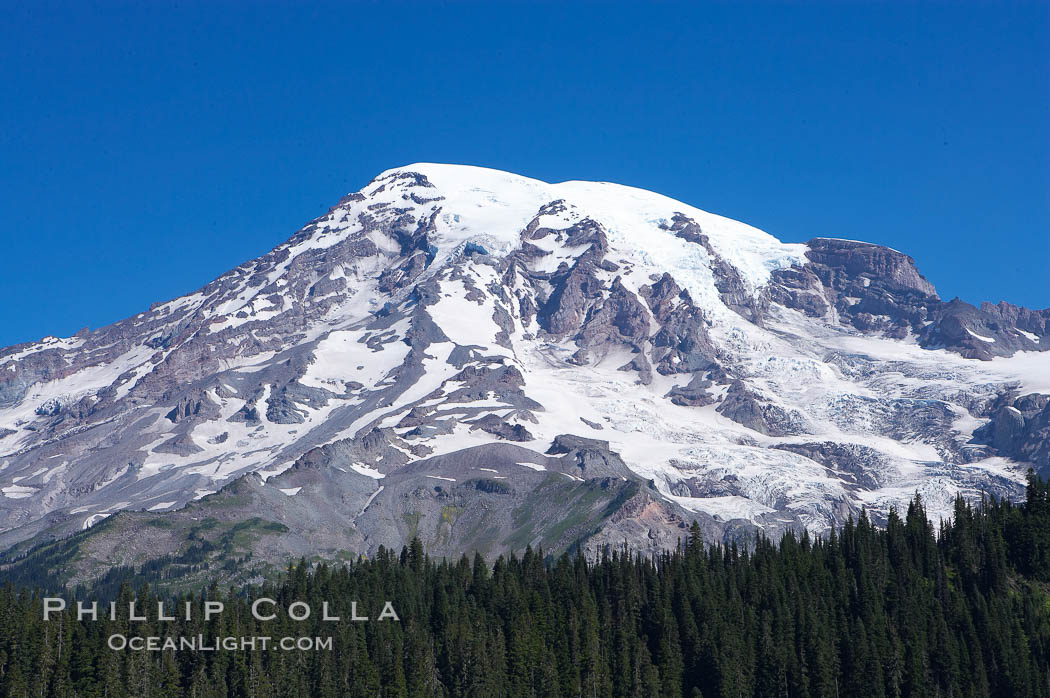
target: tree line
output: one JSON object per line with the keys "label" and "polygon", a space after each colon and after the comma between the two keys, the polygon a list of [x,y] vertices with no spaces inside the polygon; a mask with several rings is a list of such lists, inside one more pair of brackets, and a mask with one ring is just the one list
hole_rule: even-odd
{"label": "tree line", "polygon": [[[145,585],[77,591],[80,600],[101,598],[99,620],[77,619],[73,597],[67,609],[43,621],[42,591],[9,582],[0,590],[0,696],[193,696],[197,697],[334,696],[634,696],[1050,696],[1050,485],[1031,474],[1024,504],[988,500],[975,507],[958,498],[951,521],[932,526],[918,496],[902,514],[891,513],[885,528],[875,527],[864,514],[824,539],[789,533],[777,542],[758,537],[753,546],[705,545],[695,524],[675,550],[646,558],[624,549],[605,549],[595,561],[567,555],[552,559],[533,549],[488,563],[479,556],[451,561],[429,559],[418,539],[398,553],[389,550],[342,565],[294,563],[278,581],[241,589],[209,589],[172,599]],[[332,637],[332,648],[308,651],[114,651],[106,644],[112,635],[172,637]],[[107,601],[116,598],[118,610],[135,600],[139,608],[155,610],[158,600],[179,611],[174,620],[130,621],[124,611],[110,621]],[[268,612],[302,600],[313,609],[308,620],[294,621],[283,610],[271,621],[254,617],[251,604],[261,597]],[[400,620],[375,620],[385,600],[393,603]],[[204,603],[219,600],[224,612],[205,620]],[[324,601],[343,618],[337,622],[322,620]],[[349,620],[350,601],[370,621]]]}

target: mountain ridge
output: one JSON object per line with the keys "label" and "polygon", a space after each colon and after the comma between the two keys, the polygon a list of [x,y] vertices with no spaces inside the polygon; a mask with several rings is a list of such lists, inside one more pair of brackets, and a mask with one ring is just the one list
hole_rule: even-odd
{"label": "mountain ridge", "polygon": [[[491,553],[533,541],[560,549],[622,539],[652,549],[669,547],[685,522],[697,517],[711,537],[803,527],[820,534],[865,506],[878,517],[919,490],[931,498],[931,512],[946,511],[955,494],[1018,496],[1027,466],[1045,469],[1050,365],[1050,311],[941,300],[909,255],[874,244],[825,237],[790,245],[754,228],[649,192],[619,185],[571,181],[555,185],[480,167],[416,164],[385,171],[262,257],[239,265],[202,288],[101,329],[0,350],[0,545],[11,546],[85,530],[119,510],[146,509],[148,521],[214,503],[217,491],[255,472],[246,496],[260,512],[280,512],[299,539],[289,550],[310,552],[310,539],[326,538],[323,549],[365,552],[423,531],[436,551],[452,554],[492,538]],[[560,529],[559,511],[536,494],[548,487],[577,503],[577,524]],[[344,533],[329,536],[311,510],[320,505]],[[323,486],[303,474],[320,463],[326,471]],[[511,447],[532,455],[510,460]]]}

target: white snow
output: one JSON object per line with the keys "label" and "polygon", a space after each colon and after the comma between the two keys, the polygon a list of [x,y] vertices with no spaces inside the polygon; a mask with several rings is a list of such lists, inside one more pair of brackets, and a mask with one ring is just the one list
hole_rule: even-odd
{"label": "white snow", "polygon": [[96,513],[86,518],[82,526],[84,530],[88,529],[99,521],[105,518],[110,514],[107,513]]}
{"label": "white snow", "polygon": [[351,469],[358,473],[374,479],[382,479],[386,476],[377,469],[371,468],[365,464],[359,463],[351,463],[350,465]]}
{"label": "white snow", "polygon": [[667,495],[671,500],[676,502],[688,510],[708,513],[717,519],[726,520],[741,518],[754,522],[758,515],[775,511],[774,509],[742,496],[730,495],[725,496],[700,498],[683,496]]}
{"label": "white snow", "polygon": [[[327,337],[321,340],[314,351],[315,360],[300,381],[304,385],[315,387],[342,390],[342,384],[351,381],[362,383],[366,389],[373,389],[393,369],[403,362],[409,351],[408,344],[396,340],[382,344],[380,351],[374,351],[361,340],[366,333],[355,331],[343,330],[330,332]],[[398,327],[403,331],[408,329]]]}
{"label": "white snow", "polygon": [[984,342],[989,343],[995,343],[996,340],[994,338],[981,335],[968,328],[967,327],[967,332],[972,336]]}
{"label": "white snow", "polygon": [[279,488],[282,493],[288,496],[294,496],[298,494],[302,489],[301,485],[300,487],[288,488]]}
{"label": "white snow", "polygon": [[[510,354],[507,350],[497,345],[495,335],[499,328],[492,320],[494,310],[491,300],[486,297],[487,302],[479,304],[466,298],[467,290],[462,280],[442,281],[440,287],[442,296],[438,303],[427,308],[428,312],[435,322],[452,342],[464,346],[479,345],[488,349],[491,354]],[[477,285],[482,285],[494,279],[494,273],[488,279],[480,278]]]}
{"label": "white snow", "polygon": [[[552,195],[552,186],[541,181],[491,169],[477,167],[420,163],[386,171],[376,178],[379,182],[363,191],[373,201],[384,201],[404,205],[401,196],[408,182],[382,182],[383,178],[402,172],[417,172],[425,175],[434,186],[431,190],[420,189],[414,191],[429,198],[440,196],[445,197],[439,204],[445,212],[437,221],[438,231],[437,245],[448,252],[466,240],[476,239],[489,251],[507,252],[517,244],[519,234],[543,204],[560,197]],[[385,192],[375,193],[377,189],[385,185]]]}
{"label": "white snow", "polygon": [[[738,268],[752,291],[756,291],[769,280],[770,271],[804,261],[805,245],[782,243],[771,235],[740,222],[712,214],[650,191],[611,183],[571,181],[554,184],[481,167],[427,163],[416,163],[384,172],[364,193],[368,196],[385,184],[385,190],[369,199],[402,204],[401,194],[405,185],[379,181],[400,172],[416,172],[425,175],[434,186],[433,196],[444,196],[441,206],[446,213],[438,221],[438,247],[448,251],[466,240],[476,240],[491,251],[505,252],[518,245],[520,232],[544,204],[560,199],[601,223],[609,231],[612,248],[636,257],[648,266],[661,269],[694,268],[697,278],[685,280],[692,293],[694,285],[712,286],[708,256],[698,245],[687,242],[660,228],[679,212],[697,221],[717,253]],[[427,190],[415,189],[416,194],[431,196]]]}
{"label": "white snow", "polygon": [[369,497],[366,501],[359,514],[359,515],[364,513],[378,495],[384,490],[384,486],[380,485]]}
{"label": "white snow", "polygon": [[1050,393],[1050,352],[1031,352],[1016,352],[1012,357],[996,357],[987,362],[992,370],[990,374],[1008,382],[1016,383],[1022,389],[1022,394],[1031,392]]}

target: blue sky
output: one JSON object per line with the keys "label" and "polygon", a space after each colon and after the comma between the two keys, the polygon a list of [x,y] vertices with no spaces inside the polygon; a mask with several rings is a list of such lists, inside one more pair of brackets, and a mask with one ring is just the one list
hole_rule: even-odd
{"label": "blue sky", "polygon": [[416,161],[458,162],[500,168],[551,181],[595,179],[641,186],[752,224],[790,242],[831,235],[883,243],[912,254],[943,296],[1050,307],[1050,3],[572,3],[341,3],[304,8],[278,2],[3,3],[0,51],[0,346],[102,326],[199,287],[230,268],[265,252],[383,169]]}

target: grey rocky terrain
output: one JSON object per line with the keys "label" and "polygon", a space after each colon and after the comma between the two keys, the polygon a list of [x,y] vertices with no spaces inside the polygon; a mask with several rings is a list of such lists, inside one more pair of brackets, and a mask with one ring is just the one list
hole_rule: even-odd
{"label": "grey rocky terrain", "polygon": [[710,539],[739,539],[801,527],[819,535],[866,507],[876,520],[920,492],[933,515],[946,515],[955,496],[1018,496],[1029,466],[1050,474],[1050,311],[942,300],[908,255],[878,245],[826,238],[788,245],[761,231],[649,192],[604,183],[546,183],[481,168],[423,164],[386,171],[264,256],[241,265],[199,290],[98,330],[0,349],[0,546],[10,558],[73,533],[79,554],[70,576],[85,579],[113,565],[214,554],[251,556],[249,571],[299,554],[335,558],[402,544],[418,534],[433,555],[497,554],[529,545],[589,552],[608,542],[648,551],[671,547],[695,518]]}

